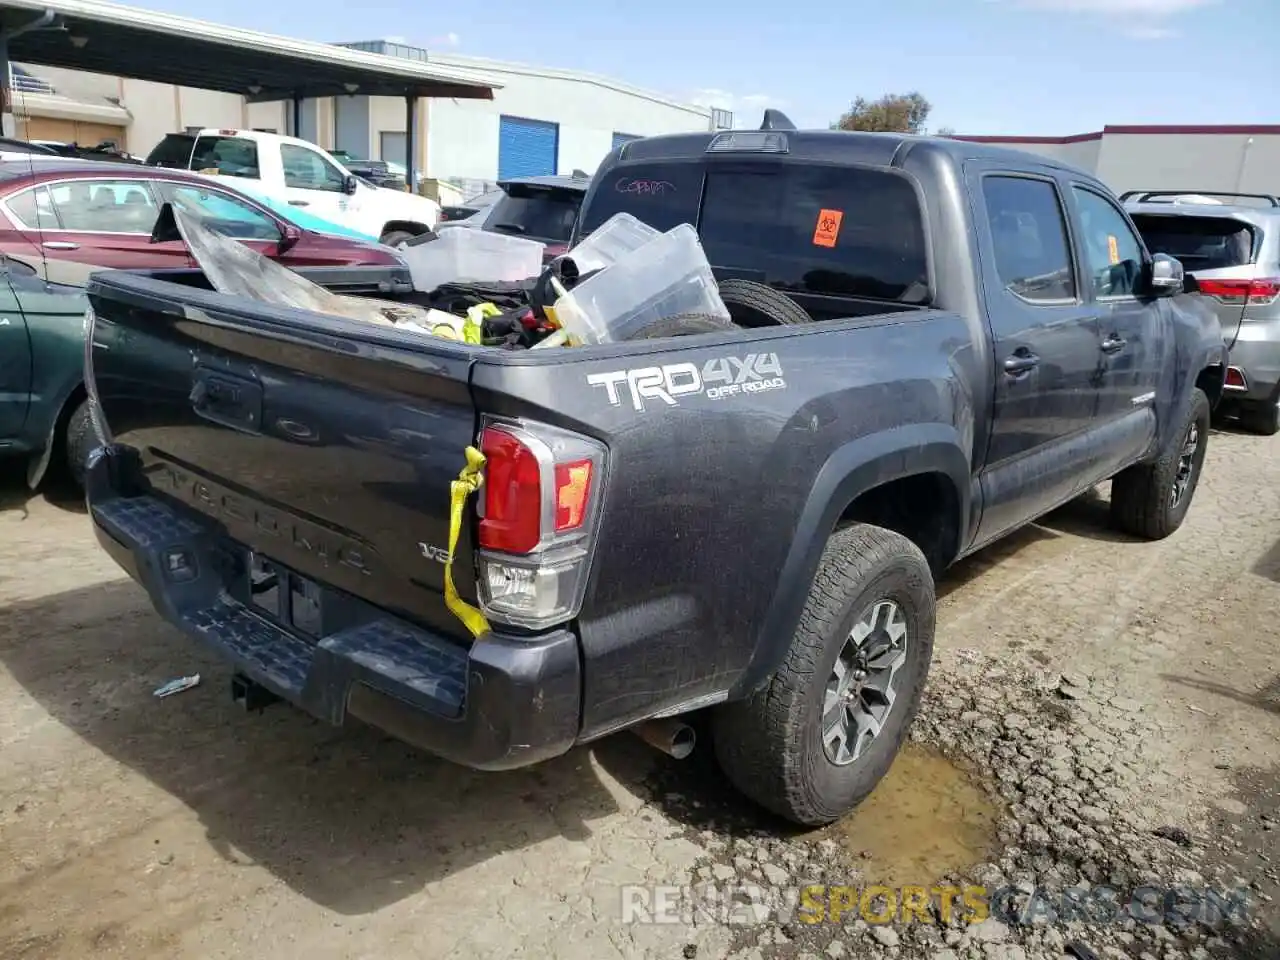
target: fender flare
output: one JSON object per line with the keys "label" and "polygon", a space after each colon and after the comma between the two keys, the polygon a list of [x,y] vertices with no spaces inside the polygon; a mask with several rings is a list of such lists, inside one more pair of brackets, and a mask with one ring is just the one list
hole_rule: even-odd
{"label": "fender flare", "polygon": [[958,508],[957,541],[951,555],[958,555],[968,528],[971,490],[971,466],[959,433],[950,424],[922,424],[897,428],[857,439],[836,449],[820,469],[799,518],[767,614],[752,640],[752,656],[730,693],[731,698],[745,696],[762,686],[781,664],[790,645],[826,544],[841,515],[860,495],[892,481],[928,473],[943,473],[954,486]]}
{"label": "fender flare", "polygon": [[84,389],[83,379],[79,378],[66,385],[60,393],[60,398],[38,457],[30,458],[28,465],[27,477],[28,489],[36,490],[44,478],[52,461],[59,428],[72,409],[71,405]]}
{"label": "fender flare", "polygon": [[[1197,389],[1199,377],[1202,371],[1217,366],[1222,367],[1224,371],[1229,359],[1228,349],[1221,345],[1212,345],[1204,350],[1198,363],[1194,365],[1185,382],[1185,387],[1171,409],[1168,423],[1160,425],[1155,447],[1155,456],[1161,456],[1170,444],[1181,442],[1178,430],[1189,410],[1194,390]],[[1211,399],[1211,410],[1214,405]]]}

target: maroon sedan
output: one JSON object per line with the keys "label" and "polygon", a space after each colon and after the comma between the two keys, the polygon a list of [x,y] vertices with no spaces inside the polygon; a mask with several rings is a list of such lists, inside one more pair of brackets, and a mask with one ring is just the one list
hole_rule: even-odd
{"label": "maroon sedan", "polygon": [[182,240],[152,242],[151,235],[164,201],[209,219],[220,232],[234,237],[286,266],[394,265],[402,262],[394,250],[374,242],[320,232],[291,222],[253,198],[201,176],[171,169],[93,161],[51,160],[0,161],[0,255],[28,264],[49,282],[82,286],[94,270],[180,268],[196,266]]}

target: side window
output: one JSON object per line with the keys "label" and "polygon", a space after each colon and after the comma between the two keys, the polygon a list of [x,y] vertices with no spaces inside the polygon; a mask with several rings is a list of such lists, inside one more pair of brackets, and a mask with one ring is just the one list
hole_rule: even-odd
{"label": "side window", "polygon": [[280,232],[273,219],[241,200],[219,191],[186,185],[170,184],[165,185],[164,190],[175,206],[206,219],[211,227],[219,232],[237,239],[279,240]]}
{"label": "side window", "polygon": [[221,175],[257,179],[261,178],[257,144],[252,140],[236,137],[208,136],[198,138],[195,142],[189,168],[197,171],[212,170]]}
{"label": "side window", "polygon": [[286,186],[290,188],[342,192],[345,177],[335,166],[317,152],[304,147],[291,144],[282,144],[280,148]]}
{"label": "side window", "polygon": [[1134,296],[1138,290],[1144,259],[1142,244],[1120,212],[1111,201],[1092,191],[1078,186],[1073,188],[1082,227],[1082,244],[1095,297]]}
{"label": "side window", "polygon": [[158,214],[158,207],[149,185],[143,181],[119,181],[92,180],[68,182],[50,185],[46,190],[61,229],[72,231],[130,234],[151,234]]}
{"label": "side window", "polygon": [[5,199],[8,210],[21,227],[28,229],[60,229],[45,186],[41,186],[21,191]]}
{"label": "side window", "polygon": [[1008,290],[1024,300],[1035,302],[1074,301],[1077,297],[1077,288],[1069,250],[1065,218],[1055,185],[1050,181],[1008,176],[990,176],[983,179],[983,196],[992,236],[997,274]]}

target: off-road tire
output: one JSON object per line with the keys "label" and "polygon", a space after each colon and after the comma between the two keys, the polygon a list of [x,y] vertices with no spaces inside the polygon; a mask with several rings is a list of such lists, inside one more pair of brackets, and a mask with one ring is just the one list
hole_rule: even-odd
{"label": "off-road tire", "polygon": [[810,323],[813,319],[799,304],[787,295],[764,284],[750,281],[730,279],[720,282],[718,286],[721,299],[729,310],[736,325],[749,328]]}
{"label": "off-road tire", "polygon": [[402,243],[413,238],[417,235],[408,231],[400,230],[390,230],[380,236],[380,242],[385,245],[393,248],[398,247]]}
{"label": "off-road tire", "polygon": [[1243,405],[1238,414],[1238,420],[1241,427],[1253,433],[1264,436],[1272,436],[1280,431],[1280,408],[1274,403],[1262,402],[1254,404]]}
{"label": "off-road tire", "polygon": [[[1201,389],[1195,388],[1185,417],[1175,432],[1169,446],[1156,461],[1133,465],[1118,474],[1112,480],[1110,514],[1113,525],[1126,533],[1149,540],[1163,539],[1177,530],[1182,523],[1193,499],[1201,475],[1208,442],[1211,417],[1209,399]],[[1197,424],[1199,433],[1198,445],[1192,458],[1192,472],[1188,488],[1176,505],[1171,501],[1183,448],[1192,424]]]}
{"label": "off-road tire", "polygon": [[736,329],[736,325],[731,321],[714,314],[687,313],[659,319],[651,322],[633,333],[628,339],[650,339],[721,332]]}
{"label": "off-road tire", "polygon": [[[719,706],[712,714],[713,741],[720,768],[737,790],[763,807],[795,823],[811,827],[829,823],[848,813],[872,791],[888,770],[898,752],[918,708],[932,656],[936,606],[934,583],[927,560],[915,544],[895,532],[859,523],[837,531],[827,542],[798,626],[784,660],[766,686],[747,699]],[[830,762],[821,742],[823,700],[827,682],[855,623],[870,605],[882,599],[894,600],[907,617],[907,651],[897,698],[879,733],[862,755],[844,767]]]}
{"label": "off-road tire", "polygon": [[85,399],[73,410],[68,419],[62,439],[63,465],[66,477],[74,487],[77,493],[84,493],[88,457],[96,445],[88,399]]}

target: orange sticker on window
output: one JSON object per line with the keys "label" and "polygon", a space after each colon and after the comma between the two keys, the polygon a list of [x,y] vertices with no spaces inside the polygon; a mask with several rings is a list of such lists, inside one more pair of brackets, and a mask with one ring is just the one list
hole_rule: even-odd
{"label": "orange sticker on window", "polygon": [[1107,239],[1108,247],[1108,254],[1111,265],[1116,265],[1120,263],[1120,256],[1117,237],[1113,235],[1108,235]]}
{"label": "orange sticker on window", "polygon": [[836,246],[844,212],[838,210],[822,209],[819,213],[812,241],[814,245],[832,248]]}

